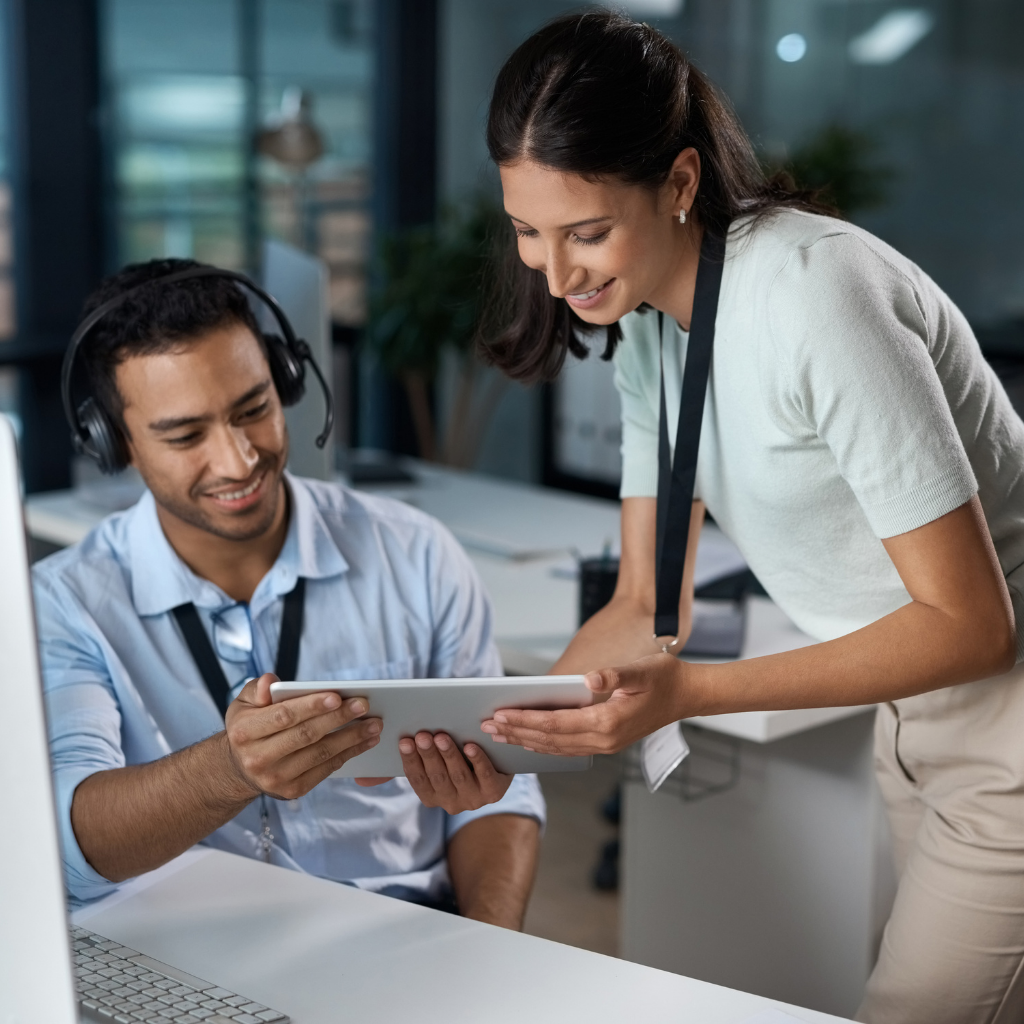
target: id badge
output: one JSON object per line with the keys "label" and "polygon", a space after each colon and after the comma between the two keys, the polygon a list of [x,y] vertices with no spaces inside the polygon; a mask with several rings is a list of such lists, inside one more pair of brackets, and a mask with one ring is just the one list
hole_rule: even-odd
{"label": "id badge", "polygon": [[665,726],[644,738],[641,745],[641,766],[644,779],[650,794],[656,792],[667,778],[681,763],[689,753],[689,747],[682,733],[679,721]]}

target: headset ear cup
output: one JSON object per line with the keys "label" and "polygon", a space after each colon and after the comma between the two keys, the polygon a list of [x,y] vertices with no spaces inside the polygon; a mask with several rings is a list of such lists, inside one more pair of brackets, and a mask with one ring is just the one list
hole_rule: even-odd
{"label": "headset ear cup", "polygon": [[283,406],[291,406],[297,404],[304,395],[305,365],[279,336],[272,334],[263,335],[273,381]]}
{"label": "headset ear cup", "polygon": [[123,470],[127,464],[127,454],[120,432],[97,402],[92,398],[86,398],[78,408],[78,417],[84,436],[79,439],[79,446],[84,453],[95,460],[102,473],[112,475]]}

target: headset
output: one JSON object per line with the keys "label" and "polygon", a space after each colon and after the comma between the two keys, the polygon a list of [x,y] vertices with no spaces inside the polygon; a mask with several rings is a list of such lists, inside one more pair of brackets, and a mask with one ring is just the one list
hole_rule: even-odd
{"label": "headset", "polygon": [[75,407],[73,396],[73,375],[78,352],[97,323],[131,296],[155,284],[168,284],[189,279],[219,277],[235,282],[260,300],[273,316],[281,330],[281,335],[261,333],[274,385],[283,406],[291,406],[299,402],[305,393],[305,363],[309,364],[318,380],[325,399],[325,417],[323,429],[316,439],[317,447],[324,448],[333,426],[334,412],[331,392],[307,342],[297,337],[286,315],[276,300],[242,273],[208,266],[195,266],[138,284],[99,306],[81,322],[71,339],[63,362],[61,384],[64,411],[72,432],[72,441],[76,451],[94,460],[104,474],[114,474],[124,469],[129,461],[128,451],[121,431],[94,397],[88,396]]}

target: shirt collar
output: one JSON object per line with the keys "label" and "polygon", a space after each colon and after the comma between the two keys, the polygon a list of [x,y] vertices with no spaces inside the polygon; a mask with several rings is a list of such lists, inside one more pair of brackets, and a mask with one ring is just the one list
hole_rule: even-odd
{"label": "shirt collar", "polygon": [[[163,533],[152,494],[148,490],[132,511],[128,531],[128,550],[131,572],[133,604],[139,616],[160,615],[186,602],[215,612],[236,603],[215,584],[195,574],[176,553]],[[348,565],[328,529],[307,484],[286,472],[285,477],[291,500],[289,525],[284,544],[272,568],[258,585],[251,603],[253,613],[292,590],[299,576],[311,579],[329,578],[347,571]]]}

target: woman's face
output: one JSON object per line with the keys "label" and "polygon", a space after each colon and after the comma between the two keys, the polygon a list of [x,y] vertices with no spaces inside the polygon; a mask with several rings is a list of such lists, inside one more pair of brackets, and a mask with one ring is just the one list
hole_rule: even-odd
{"label": "woman's face", "polygon": [[[599,326],[613,323],[645,301],[662,310],[671,306],[672,289],[679,279],[679,270],[693,246],[691,234],[678,223],[679,206],[689,209],[687,184],[674,175],[657,191],[612,180],[592,181],[527,160],[500,167],[505,209],[517,233],[519,254],[525,264],[545,274],[551,294],[568,302],[582,319]],[[698,159],[692,184],[695,193],[699,169]]]}

